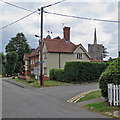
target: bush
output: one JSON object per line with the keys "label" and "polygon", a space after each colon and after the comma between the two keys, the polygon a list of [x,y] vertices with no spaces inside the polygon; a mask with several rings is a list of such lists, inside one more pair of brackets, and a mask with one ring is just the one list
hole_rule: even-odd
{"label": "bush", "polygon": [[120,84],[120,57],[118,58],[111,63],[107,68],[105,71],[105,72],[102,73],[99,79],[99,87],[101,88],[102,96],[106,98],[107,100],[108,96],[108,89],[107,84],[113,83],[114,84]]}
{"label": "bush", "polygon": [[18,73],[13,73],[12,76],[18,76]]}
{"label": "bush", "polygon": [[33,74],[28,75],[32,78],[35,78],[35,75]]}
{"label": "bush", "polygon": [[107,63],[90,62],[67,62],[65,66],[64,75],[65,73],[65,81],[68,82],[76,82],[78,81],[79,83],[84,82],[97,82],[99,78],[99,77],[104,70],[105,70],[108,65]]}
{"label": "bush", "polygon": [[64,80],[64,69],[52,69],[51,68],[50,73],[49,77],[50,75],[50,80],[60,81],[63,82]]}

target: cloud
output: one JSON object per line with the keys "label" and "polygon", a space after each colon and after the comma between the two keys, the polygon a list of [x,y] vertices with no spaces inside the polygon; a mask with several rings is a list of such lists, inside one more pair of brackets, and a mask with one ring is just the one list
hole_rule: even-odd
{"label": "cloud", "polygon": [[[97,37],[98,43],[103,44],[107,47],[109,51],[111,56],[117,57],[117,42],[112,42],[114,38],[114,41],[117,41],[117,28],[115,23],[105,23],[101,22],[84,20],[72,18],[63,17],[54,15],[44,14],[44,37],[46,37],[48,33],[47,32],[48,30],[52,32],[53,32],[52,37],[60,36],[62,39],[63,35],[63,27],[62,22],[66,26],[70,26],[71,28],[71,41],[76,44],[82,43],[85,48],[87,49],[88,44],[92,44],[93,43],[94,35],[94,29],[96,26],[97,32]],[[117,3],[103,2],[99,2],[102,0],[95,0],[97,1],[92,0],[92,2],[84,1],[85,2],[79,0],[79,1],[74,2],[74,1],[69,2],[67,1],[55,6],[50,7],[45,9],[45,11],[47,11],[59,13],[63,14],[80,16],[84,17],[97,18],[104,19],[117,20],[118,11],[117,7]],[[13,25],[6,28],[2,30],[3,36],[3,40],[5,40],[6,41],[2,43],[4,47],[8,42],[10,38],[14,36],[19,32],[23,32],[26,36],[28,39],[29,44],[34,48],[37,47],[38,43],[37,38],[34,37],[35,34],[39,34],[40,29],[40,18],[38,14],[35,14]],[[20,18],[30,13],[31,12],[24,11],[8,5],[4,4],[3,7],[2,20],[3,26]],[[59,1],[57,0],[44,2],[44,0],[40,0],[40,2],[36,2],[32,0],[28,1],[28,0],[23,0],[22,2],[18,0],[11,0],[8,2],[12,2],[17,5],[24,7],[28,9],[36,10],[37,9],[41,6],[50,4]]]}

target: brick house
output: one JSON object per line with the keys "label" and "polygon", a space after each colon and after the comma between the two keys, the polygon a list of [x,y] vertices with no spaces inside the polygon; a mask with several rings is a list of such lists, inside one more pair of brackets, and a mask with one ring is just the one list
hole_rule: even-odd
{"label": "brick house", "polygon": [[[43,51],[43,62],[44,60],[43,67],[43,73],[44,75],[49,77],[49,71],[54,68],[59,69],[63,69],[65,65],[66,62],[71,61],[90,61],[91,58],[85,48],[80,44],[76,45],[70,41],[70,27],[65,27],[63,28],[64,34],[64,38],[62,39],[59,37],[57,37],[53,39],[48,35],[46,39],[45,37],[43,40],[44,44]],[[38,62],[40,61],[40,47],[36,48],[31,54],[24,54],[25,68],[25,73],[26,75],[33,74],[34,68],[39,66]]]}

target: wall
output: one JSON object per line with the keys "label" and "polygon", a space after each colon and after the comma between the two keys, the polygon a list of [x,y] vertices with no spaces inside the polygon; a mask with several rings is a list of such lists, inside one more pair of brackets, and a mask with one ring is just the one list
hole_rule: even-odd
{"label": "wall", "polygon": [[[45,61],[43,66],[46,67],[47,67],[47,76],[49,76],[49,71],[54,68],[58,69],[61,68],[59,69],[64,69],[65,63],[69,61],[90,61],[90,60],[83,50],[80,48],[73,54],[65,53],[47,53],[47,59],[44,59],[44,53],[43,56],[43,61]],[[83,59],[77,59],[77,53],[83,53]],[[44,74],[44,69],[43,72]]]}

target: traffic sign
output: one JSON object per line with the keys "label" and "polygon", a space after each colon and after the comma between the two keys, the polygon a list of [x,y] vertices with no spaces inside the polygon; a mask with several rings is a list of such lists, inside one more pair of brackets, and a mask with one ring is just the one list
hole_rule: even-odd
{"label": "traffic sign", "polygon": [[44,61],[39,61],[38,63],[40,64],[46,62]]}

